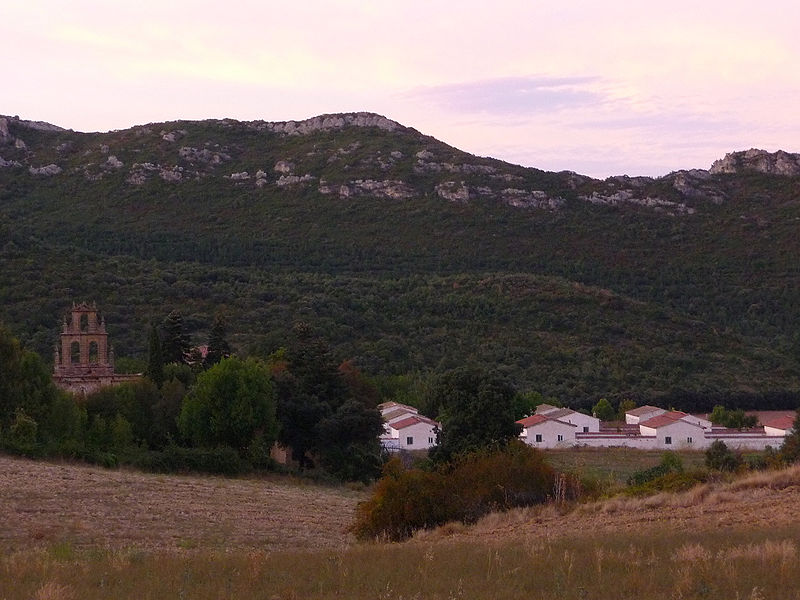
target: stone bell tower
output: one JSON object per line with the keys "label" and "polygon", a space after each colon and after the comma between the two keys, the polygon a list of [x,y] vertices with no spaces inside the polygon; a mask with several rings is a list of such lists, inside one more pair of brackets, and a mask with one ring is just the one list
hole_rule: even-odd
{"label": "stone bell tower", "polygon": [[75,393],[86,394],[103,387],[137,379],[139,375],[115,375],[113,348],[110,344],[104,318],[98,319],[97,307],[94,302],[90,305],[86,303],[77,304],[73,303],[69,319],[65,315],[59,342],[54,349],[54,367],[53,380],[58,387]]}

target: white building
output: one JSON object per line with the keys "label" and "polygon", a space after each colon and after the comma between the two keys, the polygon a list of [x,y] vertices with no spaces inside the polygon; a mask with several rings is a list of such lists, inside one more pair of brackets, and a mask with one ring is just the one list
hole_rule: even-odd
{"label": "white building", "polygon": [[707,446],[705,435],[705,430],[697,420],[682,412],[674,411],[661,414],[639,423],[640,435],[645,436],[655,436],[655,446],[659,448],[679,450],[684,449],[701,449]]}
{"label": "white building", "polygon": [[382,445],[390,451],[409,450],[426,450],[436,445],[436,429],[440,429],[439,423],[418,414],[412,414],[403,419],[384,424],[385,433],[381,438]]}
{"label": "white building", "polygon": [[766,435],[783,436],[789,435],[793,430],[793,426],[795,418],[795,414],[785,414],[771,418],[764,418],[762,422]]}
{"label": "white building", "polygon": [[523,427],[520,437],[525,443],[537,448],[549,448],[570,447],[575,445],[575,434],[578,427],[577,425],[551,418],[547,415],[537,414],[517,421]]}
{"label": "white building", "polygon": [[627,424],[638,424],[643,421],[645,421],[668,411],[652,406],[647,405],[627,411],[625,416]]}
{"label": "white building", "polygon": [[600,431],[600,421],[597,417],[590,416],[568,408],[556,408],[543,413],[538,413],[549,418],[572,424],[577,426],[577,432],[587,433]]}

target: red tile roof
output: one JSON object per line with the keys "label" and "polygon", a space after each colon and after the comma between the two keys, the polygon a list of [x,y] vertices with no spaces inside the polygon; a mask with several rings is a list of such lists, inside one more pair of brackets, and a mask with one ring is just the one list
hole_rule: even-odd
{"label": "red tile roof", "polygon": [[657,407],[652,406],[648,405],[643,406],[628,411],[625,413],[634,416],[638,416],[659,410],[664,410]]}
{"label": "red tile roof", "polygon": [[547,415],[536,414],[531,416],[521,419],[515,422],[522,425],[525,429],[530,427],[541,423],[547,421],[554,421],[567,426],[573,427],[577,427],[577,425],[558,420],[558,419],[551,418]]}
{"label": "red tile roof", "polygon": [[789,414],[768,418],[762,418],[762,425],[773,428],[788,430],[793,427],[795,416],[794,414]]}
{"label": "red tile roof", "polygon": [[387,425],[394,429],[399,430],[421,423],[427,423],[425,424],[440,426],[437,422],[422,416],[414,415],[404,419]]}
{"label": "red tile roof", "polygon": [[[657,416],[639,423],[640,426],[651,428],[658,428],[666,426],[681,420],[688,415],[686,413],[678,411],[672,411]],[[690,421],[684,421],[689,424],[700,427],[698,424]]]}

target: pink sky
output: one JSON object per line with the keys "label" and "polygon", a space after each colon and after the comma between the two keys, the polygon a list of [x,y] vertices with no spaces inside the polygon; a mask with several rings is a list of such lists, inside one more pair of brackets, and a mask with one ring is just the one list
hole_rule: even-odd
{"label": "pink sky", "polygon": [[800,3],[786,0],[769,3],[706,0],[634,3],[628,0],[451,2],[435,0],[394,2],[345,0],[281,2],[247,0],[135,2],[28,0],[3,0],[0,10],[0,50],[4,58],[0,79],[0,113],[45,121],[80,131],[101,131],[166,120],[216,118],[279,121],[335,112],[374,111],[470,152],[549,170],[572,170],[599,177],[615,174],[660,175],[680,168],[705,168],[727,152],[753,147],[800,152]]}

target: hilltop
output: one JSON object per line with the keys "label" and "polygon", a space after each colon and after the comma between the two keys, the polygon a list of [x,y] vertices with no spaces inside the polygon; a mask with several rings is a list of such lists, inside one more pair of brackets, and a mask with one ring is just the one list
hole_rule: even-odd
{"label": "hilltop", "polygon": [[40,122],[0,116],[0,302],[0,319],[30,345],[48,357],[63,310],[74,300],[95,299],[106,316],[119,355],[144,357],[147,324],[179,307],[197,342],[202,341],[216,310],[227,313],[238,350],[265,355],[282,344],[294,320],[306,320],[328,339],[339,358],[351,358],[368,373],[386,375],[449,368],[470,360],[495,363],[520,386],[584,405],[602,396],[677,403],[688,410],[723,395],[743,404],[793,408],[800,385],[800,297],[797,224],[800,219],[800,155],[753,150],[731,153],[707,169],[689,168],[658,178],[618,176],[599,181],[573,172],[553,173],[468,154],[378,114],[353,113],[278,123],[224,119],[150,124],[104,133],[78,133]]}

